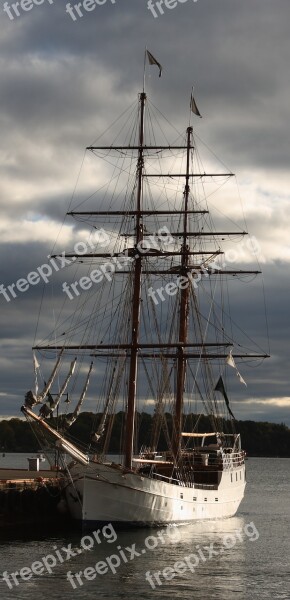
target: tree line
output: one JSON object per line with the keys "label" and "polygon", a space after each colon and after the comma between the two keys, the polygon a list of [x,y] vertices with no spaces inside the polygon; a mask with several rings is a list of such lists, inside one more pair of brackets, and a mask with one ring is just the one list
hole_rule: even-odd
{"label": "tree line", "polygon": [[[235,421],[235,431],[241,434],[243,448],[249,456],[274,457],[290,457],[290,429],[284,424],[278,424],[267,422],[243,421]],[[47,445],[41,428],[36,425],[32,425],[26,421],[18,418],[0,421],[0,448],[2,452],[37,452]],[[68,432],[69,438],[81,447],[88,445],[101,420],[101,414],[96,415],[89,412],[82,412]],[[137,453],[142,446],[150,446],[154,424],[153,415],[143,412],[136,415],[136,428],[138,432],[139,446],[135,449]],[[112,427],[111,440],[108,449],[109,453],[118,454],[122,452],[122,427],[124,420],[124,413],[121,411],[115,415]],[[207,416],[190,414],[184,417],[184,431],[190,431],[194,430],[204,432],[213,430]],[[166,427],[162,429],[159,440],[158,451],[166,449],[166,437],[165,428],[170,438],[172,431],[172,417],[169,413],[165,415]],[[47,420],[54,427],[61,427],[61,415],[58,423],[55,418]],[[92,452],[98,452],[98,446],[92,443]],[[225,423],[230,431],[230,422]],[[198,421],[198,429],[195,428]]]}

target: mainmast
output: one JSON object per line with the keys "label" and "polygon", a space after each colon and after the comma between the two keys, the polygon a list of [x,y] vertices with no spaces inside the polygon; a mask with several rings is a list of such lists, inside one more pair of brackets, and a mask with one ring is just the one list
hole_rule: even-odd
{"label": "mainmast", "polygon": [[129,375],[127,411],[125,445],[125,467],[131,470],[132,466],[136,401],[137,378],[138,362],[138,349],[140,322],[141,287],[142,271],[142,262],[141,253],[138,254],[138,245],[143,239],[142,206],[143,177],[144,163],[144,119],[145,113],[146,93],[143,91],[140,95],[140,112],[139,141],[137,171],[137,188],[136,211],[136,222],[135,245],[136,251],[133,287],[132,318],[131,345]]}
{"label": "mainmast", "polygon": [[[187,285],[181,287],[179,329],[179,336],[178,340],[180,345],[177,351],[177,384],[173,428],[173,433],[172,448],[175,459],[177,459],[180,449],[180,443],[182,428],[183,400],[186,376],[186,360],[182,344],[186,344],[188,339],[188,324],[190,287],[187,280]],[[187,152],[184,197],[183,239],[181,250],[181,268],[180,272],[182,277],[188,278],[189,253],[188,238],[188,207],[190,187],[189,185],[190,171],[190,155],[192,147],[192,139],[193,127],[187,127]]]}

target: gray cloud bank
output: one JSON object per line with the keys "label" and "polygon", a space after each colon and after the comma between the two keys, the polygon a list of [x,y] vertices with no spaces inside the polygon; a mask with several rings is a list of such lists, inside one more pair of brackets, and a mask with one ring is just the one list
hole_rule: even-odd
{"label": "gray cloud bank", "polygon": [[[157,19],[153,18],[144,0],[117,0],[116,5],[108,3],[74,23],[65,12],[65,2],[41,5],[11,22],[1,8],[0,21],[0,114],[1,134],[0,189],[1,217],[0,221],[1,283],[12,283],[45,261],[57,237],[75,185],[84,150],[136,97],[142,83],[143,50],[146,44],[165,69],[160,80],[154,66],[148,70],[148,92],[152,100],[182,132],[187,126],[189,97],[192,83],[203,119],[194,122],[197,132],[239,176],[250,232],[256,235],[267,254],[263,266],[266,291],[272,357],[259,369],[247,368],[244,374],[249,384],[247,390],[235,386],[235,413],[241,417],[290,423],[289,372],[289,244],[287,240],[290,196],[288,183],[290,122],[289,31],[290,6],[288,0],[245,0],[239,3],[228,0],[202,0],[180,4]],[[1,348],[0,371],[1,415],[17,415],[25,392],[33,383],[31,352],[42,290],[39,285],[9,304],[1,296]],[[247,285],[236,302],[235,312],[243,324],[250,321],[251,335],[261,343],[265,337],[265,328],[259,317],[262,297],[254,291],[249,305],[246,296],[249,290]],[[70,242],[77,230],[67,222],[66,234],[59,243]],[[48,312],[44,318],[44,331],[50,329],[52,315]]]}

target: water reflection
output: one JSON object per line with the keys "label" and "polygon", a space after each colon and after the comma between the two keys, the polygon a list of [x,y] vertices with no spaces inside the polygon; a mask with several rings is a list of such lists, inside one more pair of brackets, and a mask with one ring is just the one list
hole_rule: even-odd
{"label": "water reflection", "polygon": [[[117,538],[110,541],[99,535],[101,541],[80,554],[82,535],[80,531],[72,531],[20,534],[13,539],[0,541],[1,573],[6,570],[10,573],[31,565],[58,550],[65,554],[61,549],[70,547],[74,554],[70,559],[62,563],[58,561],[51,571],[36,575],[10,590],[4,581],[0,582],[1,600],[31,600],[35,597],[39,600],[71,599],[90,600],[95,598],[116,600],[157,599],[168,600],[169,596],[184,600],[227,600],[232,597],[238,600],[290,600],[289,534],[290,516],[290,461],[258,460],[248,462],[248,486],[245,500],[238,516],[231,519],[188,524],[164,533],[161,538],[156,529],[132,529],[128,531],[117,531]],[[74,577],[75,588],[71,585],[67,574],[69,570]],[[104,563],[98,570],[105,572],[93,575],[98,563]],[[107,560],[113,555],[117,556],[111,563]],[[80,573],[80,583],[74,575]],[[89,537],[84,545],[90,547]],[[114,573],[109,565],[115,563]],[[196,554],[199,558],[199,562],[194,558]],[[91,579],[84,577],[85,572]],[[150,575],[154,586],[150,582]]]}

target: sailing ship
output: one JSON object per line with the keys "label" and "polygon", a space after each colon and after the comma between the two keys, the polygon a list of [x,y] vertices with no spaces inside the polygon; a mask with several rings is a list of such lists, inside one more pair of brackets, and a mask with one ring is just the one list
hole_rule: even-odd
{"label": "sailing ship", "polygon": [[[102,181],[94,205],[85,211],[72,210],[69,215],[100,236],[86,250],[65,254],[75,269],[67,300],[74,313],[71,318],[65,313],[64,323],[58,320],[50,339],[35,346],[35,375],[40,376],[40,357],[56,361],[40,394],[38,388],[28,393],[22,410],[28,419],[37,424],[61,455],[71,458],[63,463],[67,476],[65,492],[67,504],[73,518],[91,526],[102,522],[126,525],[150,526],[230,517],[235,514],[243,498],[246,483],[245,458],[226,389],[226,379],[230,379],[233,366],[242,382],[236,364],[243,361],[260,360],[268,356],[256,346],[254,351],[241,351],[242,345],[233,339],[233,322],[230,318],[224,287],[231,278],[241,279],[260,271],[229,269],[223,261],[220,239],[241,239],[246,233],[243,229],[216,231],[207,202],[206,183],[226,182],[234,176],[231,172],[203,170],[192,125],[171,142],[157,141],[151,127],[158,112],[151,104],[143,87],[133,111],[124,114],[119,136],[124,134],[124,118],[130,132],[122,143],[95,143],[86,149],[106,165],[99,174]],[[92,403],[95,396],[99,419],[85,448],[70,436],[70,429],[86,402]],[[122,409],[124,417],[120,440],[121,462],[111,460],[108,454],[111,433],[116,412]],[[49,418],[59,407],[62,398],[68,388],[70,398],[78,393],[75,410],[63,416],[59,429],[53,427]],[[145,447],[138,442],[142,406],[153,406],[151,440]],[[106,188],[103,182],[103,172],[111,167],[112,173]],[[200,115],[193,97],[191,97],[191,115]],[[149,62],[161,67],[157,61],[148,55]],[[207,429],[200,426],[207,414]],[[36,415],[35,408],[41,404],[40,414]],[[83,276],[76,282],[76,273]],[[57,381],[57,393],[52,393]]]}

